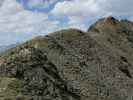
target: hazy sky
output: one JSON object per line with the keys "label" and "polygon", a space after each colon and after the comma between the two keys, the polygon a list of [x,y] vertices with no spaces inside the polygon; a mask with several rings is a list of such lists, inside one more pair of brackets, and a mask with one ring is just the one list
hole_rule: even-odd
{"label": "hazy sky", "polygon": [[88,28],[90,24],[94,23],[97,19],[111,15],[116,17],[119,18],[126,18],[130,20],[133,20],[133,0],[0,0],[0,45],[5,45],[14,43],[27,40],[28,39],[32,38],[38,35],[44,35],[49,33],[55,31],[66,28],[78,28],[84,30]]}

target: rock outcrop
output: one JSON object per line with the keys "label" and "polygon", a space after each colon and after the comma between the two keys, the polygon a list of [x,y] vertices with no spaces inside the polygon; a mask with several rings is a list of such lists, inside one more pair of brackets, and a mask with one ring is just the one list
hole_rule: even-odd
{"label": "rock outcrop", "polygon": [[1,55],[0,60],[0,100],[132,100],[133,94],[133,23],[125,20],[119,21],[112,17],[108,17],[100,20],[93,25],[89,28],[88,32],[84,32],[76,29],[71,29],[59,31],[45,36],[38,37],[14,48],[7,51]]}

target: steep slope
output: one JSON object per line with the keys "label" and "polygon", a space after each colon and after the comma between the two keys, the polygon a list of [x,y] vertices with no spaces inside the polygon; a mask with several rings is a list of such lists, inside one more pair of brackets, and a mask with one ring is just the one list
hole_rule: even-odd
{"label": "steep slope", "polygon": [[[131,22],[127,20],[118,20],[110,16],[111,17],[104,18],[98,21],[93,25],[89,28],[88,33],[90,36],[91,37],[96,40],[99,44],[103,45],[109,49],[113,53],[111,54],[116,54],[121,56],[121,60],[122,59],[126,61],[131,63],[132,65],[133,57],[132,53],[133,51],[133,22]],[[97,31],[97,32],[95,31],[96,29]]]}
{"label": "steep slope", "polygon": [[0,99],[3,100],[131,100],[133,95],[133,78],[133,71],[132,46],[132,42],[126,38],[128,37],[132,37],[127,35],[123,30],[130,31],[132,34],[132,23],[127,21],[118,21],[112,17],[108,17],[99,21],[89,29],[89,32],[83,32],[79,30],[73,29],[59,31],[48,35],[43,37],[38,37],[14,48],[9,50],[1,55],[0,62]]}
{"label": "steep slope", "polygon": [[98,21],[93,25],[92,25],[88,31],[89,32],[88,34],[100,44],[103,45],[109,49],[113,52],[112,54],[114,53],[122,56],[122,58],[125,57],[128,61],[129,62],[132,64],[133,64],[133,35],[133,22],[131,22],[126,20],[122,20],[120,21],[110,16],[111,17],[104,18]]}

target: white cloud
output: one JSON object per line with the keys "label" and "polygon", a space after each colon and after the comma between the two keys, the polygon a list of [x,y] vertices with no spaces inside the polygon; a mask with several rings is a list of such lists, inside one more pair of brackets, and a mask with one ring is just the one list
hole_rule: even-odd
{"label": "white cloud", "polygon": [[92,16],[107,15],[108,13],[113,14],[122,15],[120,14],[125,15],[129,14],[131,15],[133,14],[132,9],[133,11],[133,0],[71,0],[73,1],[69,1],[59,2],[52,11],[53,14],[58,15],[65,15],[69,16],[73,15],[80,16]]}
{"label": "white cloud", "polygon": [[[80,23],[85,24],[83,23],[86,19],[87,21],[90,17],[90,20],[95,19],[97,19],[103,17],[108,16],[110,15],[119,17],[120,16],[126,17],[127,16],[133,16],[133,10],[132,12],[133,8],[133,0],[72,0],[70,1],[66,1],[57,3],[55,7],[51,12],[53,15],[61,17],[62,16],[66,16],[68,17],[70,21],[69,23],[74,22],[72,21],[73,19],[76,24],[77,22],[77,25]],[[82,22],[79,22],[79,20],[80,19],[76,19],[78,18],[83,19],[81,20],[80,21]],[[75,18],[71,18],[74,16],[75,16]]]}
{"label": "white cloud", "polygon": [[133,8],[133,5],[132,7],[133,3],[133,0],[105,0],[105,1],[103,4],[102,2],[100,3],[104,5],[100,7],[107,10],[105,11],[112,12],[113,14],[122,15],[120,14],[124,15],[131,14],[129,15],[133,14],[133,10],[132,12]]}
{"label": "white cloud", "polygon": [[[48,20],[48,15],[44,13],[39,13],[33,12],[26,10],[19,4],[14,0],[5,0],[3,4],[0,9],[0,25],[1,29],[0,27],[0,32],[11,32],[15,33],[13,32],[20,33],[30,33],[34,34],[35,33],[40,33],[41,35],[42,30],[45,30],[46,33],[48,28],[47,25],[49,24],[51,25],[50,27],[55,27],[55,24],[58,22],[52,22]],[[53,24],[53,26],[52,25]]]}
{"label": "white cloud", "polygon": [[65,16],[67,16],[69,20],[68,24],[69,26],[69,27],[73,28],[77,28],[85,30],[89,27],[88,26],[86,27],[84,23],[86,23],[84,22],[90,18],[92,20],[93,17],[96,18],[100,17],[96,15],[100,12],[102,13],[100,14],[104,13],[100,11],[100,8],[98,4],[98,0],[97,1],[95,0],[69,0],[71,1],[66,1],[57,3],[55,7],[51,12],[51,14],[54,14],[52,15],[60,17]]}
{"label": "white cloud", "polygon": [[10,40],[11,42],[15,40],[14,39],[18,40],[18,37],[21,41],[22,40],[21,37],[25,37],[25,39],[28,39],[34,36],[42,34],[48,34],[46,33],[51,32],[58,29],[58,21],[52,21],[48,20],[48,15],[46,13],[42,13],[29,11],[24,9],[23,6],[16,2],[16,0],[5,0],[1,3],[0,10],[0,36],[1,34],[0,43],[2,39],[2,36],[4,39],[7,35],[9,40],[9,37],[11,37]]}
{"label": "white cloud", "polygon": [[85,17],[83,16],[88,16],[88,14],[92,16],[99,11],[99,7],[95,1],[96,0],[73,0],[71,1],[66,1],[57,3],[55,7],[51,12],[53,14],[61,16],[63,15],[72,16],[81,16]]}
{"label": "white cloud", "polygon": [[71,28],[76,28],[84,30],[86,30],[86,27],[83,22],[84,20],[83,21],[82,17],[78,16],[70,16],[69,18],[68,27]]}

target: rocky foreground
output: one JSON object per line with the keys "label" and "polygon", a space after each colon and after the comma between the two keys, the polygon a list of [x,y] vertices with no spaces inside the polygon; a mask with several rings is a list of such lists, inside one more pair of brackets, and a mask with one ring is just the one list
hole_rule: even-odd
{"label": "rocky foreground", "polygon": [[38,37],[3,53],[0,58],[0,100],[132,100],[133,98],[133,23],[126,20],[119,21],[112,17],[108,17],[98,21],[88,29],[88,32],[85,32],[75,29],[64,30],[53,33],[43,37]]}

